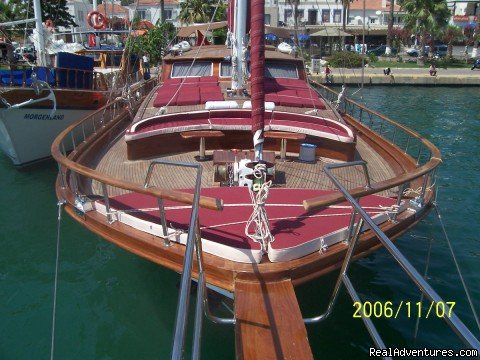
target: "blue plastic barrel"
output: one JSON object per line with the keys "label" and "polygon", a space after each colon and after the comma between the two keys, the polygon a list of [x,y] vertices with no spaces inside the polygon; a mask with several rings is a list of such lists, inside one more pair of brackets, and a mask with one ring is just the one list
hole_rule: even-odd
{"label": "blue plastic barrel", "polygon": [[302,143],[300,146],[299,160],[305,162],[315,162],[315,150],[317,146],[313,144],[306,143]]}

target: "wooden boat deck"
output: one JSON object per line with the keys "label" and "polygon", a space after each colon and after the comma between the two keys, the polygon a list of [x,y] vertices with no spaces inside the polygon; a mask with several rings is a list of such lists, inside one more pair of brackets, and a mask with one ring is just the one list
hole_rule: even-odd
{"label": "wooden boat deck", "polygon": [[285,280],[274,282],[255,282],[235,281],[235,311],[236,359],[313,359],[304,322],[295,294],[293,286],[290,280]]}
{"label": "wooden boat deck", "polygon": [[[279,161],[279,153],[277,152],[275,187],[318,189],[335,189],[323,170],[324,165],[337,161],[326,158],[320,158],[313,164],[298,161],[298,154],[292,153],[287,153],[287,161],[283,162]],[[143,185],[149,165],[153,159],[133,161],[127,160],[127,144],[121,135],[104,154],[99,155],[100,160],[96,166],[96,170],[119,179]],[[166,171],[165,165],[161,165],[155,170],[151,179],[151,185],[171,189],[180,189],[193,188],[195,181],[194,173],[191,169],[177,168],[173,171]],[[385,160],[383,159],[362,140],[358,138],[356,159],[367,160],[371,181],[375,182],[385,180],[394,176],[394,172]],[[366,185],[363,171],[360,167],[336,169],[335,173],[348,188]],[[217,186],[214,182],[214,168],[212,160],[200,162],[203,168],[202,179],[202,187],[208,187]],[[197,162],[196,158],[198,151],[170,155],[162,157],[162,159],[181,162]],[[119,195],[126,192],[121,189],[108,187],[109,196]],[[94,194],[102,194],[101,185],[95,181],[92,185]],[[396,194],[382,194],[391,196]],[[207,156],[212,153],[207,151]]]}

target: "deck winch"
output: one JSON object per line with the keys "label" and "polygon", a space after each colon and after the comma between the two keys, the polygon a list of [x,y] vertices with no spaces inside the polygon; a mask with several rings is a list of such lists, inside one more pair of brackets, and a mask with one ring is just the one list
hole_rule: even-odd
{"label": "deck winch", "polygon": [[[233,162],[228,162],[217,164],[214,163],[214,182],[218,183],[222,186],[246,186],[251,188],[253,183],[253,166],[254,162],[247,158],[238,159],[236,155]],[[267,180],[274,180],[275,176],[275,164],[270,162],[265,162],[267,171]]]}

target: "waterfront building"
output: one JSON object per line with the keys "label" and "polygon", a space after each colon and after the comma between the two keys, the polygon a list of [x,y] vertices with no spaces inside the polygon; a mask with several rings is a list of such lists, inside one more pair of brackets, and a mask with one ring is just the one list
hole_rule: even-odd
{"label": "waterfront building", "polygon": [[[158,0],[140,0],[128,6],[129,15],[130,21],[136,17],[142,20],[146,20],[151,22],[152,24],[156,24],[161,17],[160,10],[160,4]],[[176,28],[180,25],[178,21],[178,17],[180,12],[180,2],[177,0],[164,0],[164,7],[165,21],[172,23]]]}

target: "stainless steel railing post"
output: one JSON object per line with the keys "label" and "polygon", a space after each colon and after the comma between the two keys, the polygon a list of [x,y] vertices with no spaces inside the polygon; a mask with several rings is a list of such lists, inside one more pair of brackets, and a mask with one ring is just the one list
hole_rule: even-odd
{"label": "stainless steel railing post", "polygon": [[[417,286],[424,295],[433,303],[441,303],[445,304],[445,302],[435,291],[392,242],[381,230],[371,218],[355,200],[349,192],[331,172],[330,169],[336,166],[326,165],[324,169],[325,173],[329,177],[345,198],[358,212],[362,219],[366,222],[368,226],[376,235],[384,247],[393,257],[405,272]],[[449,316],[443,318],[445,321],[465,344],[470,347],[480,351],[480,342],[451,309],[446,305]],[[426,184],[426,179],[423,183]]]}

